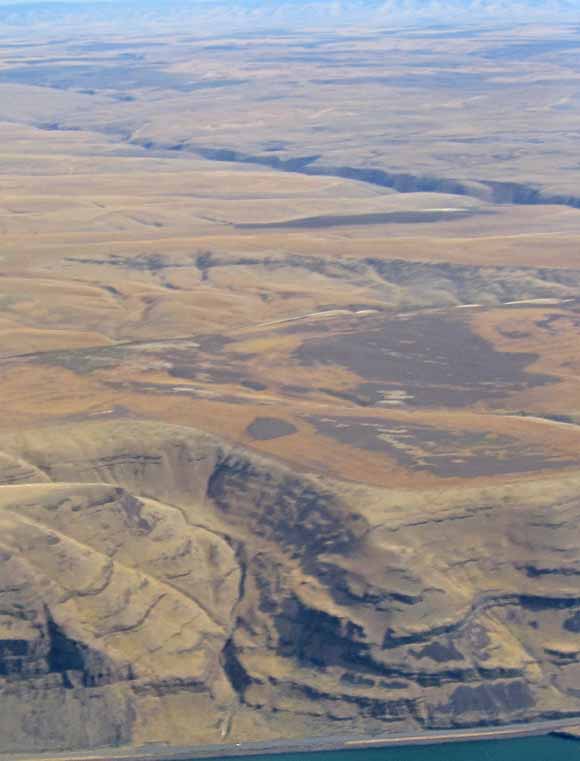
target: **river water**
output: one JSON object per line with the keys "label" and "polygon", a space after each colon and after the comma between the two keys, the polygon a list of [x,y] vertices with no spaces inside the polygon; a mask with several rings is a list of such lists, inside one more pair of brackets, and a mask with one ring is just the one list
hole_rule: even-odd
{"label": "river water", "polygon": [[464,742],[394,748],[382,748],[342,751],[324,751],[308,753],[292,753],[246,757],[245,761],[254,758],[258,761],[580,761],[580,742],[576,741],[552,737],[531,737],[521,739],[475,742]]}

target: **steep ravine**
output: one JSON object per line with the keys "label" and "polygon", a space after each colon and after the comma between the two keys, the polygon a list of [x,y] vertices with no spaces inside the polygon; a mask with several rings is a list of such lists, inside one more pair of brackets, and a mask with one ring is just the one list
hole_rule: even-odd
{"label": "steep ravine", "polygon": [[[190,153],[210,161],[249,164],[268,167],[277,171],[315,176],[339,177],[392,189],[400,193],[441,193],[475,197],[493,204],[534,205],[561,205],[580,209],[580,195],[546,192],[538,182],[519,182],[482,179],[477,177],[465,179],[410,172],[392,172],[375,167],[328,164],[322,155],[312,155],[285,157],[262,153],[258,154],[246,153],[234,148],[217,148],[185,142],[169,144],[150,139],[135,138],[129,131],[105,131],[109,139],[116,138],[119,143],[126,143],[143,149],[152,154]],[[48,125],[36,124],[38,128],[53,131],[76,131],[77,127],[55,122]]]}
{"label": "steep ravine", "polygon": [[284,159],[274,156],[261,154],[253,155],[230,149],[199,147],[187,143],[176,145],[164,146],[149,142],[142,147],[157,148],[174,151],[188,151],[208,160],[235,163],[253,164],[270,167],[279,171],[297,173],[313,176],[330,176],[354,180],[392,189],[400,193],[441,193],[472,196],[494,204],[535,205],[543,204],[568,206],[574,208],[580,208],[580,196],[546,193],[539,185],[504,181],[492,181],[475,178],[471,180],[412,173],[395,173],[376,168],[325,164],[323,156],[308,156]]}
{"label": "steep ravine", "polygon": [[197,431],[158,424],[121,420],[78,424],[2,436],[0,468],[0,700],[0,747],[3,751],[88,747],[159,740],[180,744],[380,731],[387,726],[401,728],[483,725],[580,714],[578,689],[580,606],[580,476],[573,474],[535,488],[532,482],[425,495],[399,493],[395,504],[388,490],[366,490],[305,475]]}

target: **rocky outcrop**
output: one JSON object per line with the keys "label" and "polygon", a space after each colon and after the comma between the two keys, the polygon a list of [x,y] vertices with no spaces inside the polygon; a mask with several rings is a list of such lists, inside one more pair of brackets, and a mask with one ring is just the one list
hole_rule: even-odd
{"label": "rocky outcrop", "polygon": [[366,490],[301,474],[207,435],[189,429],[127,421],[81,424],[4,436],[0,442],[0,688],[3,709],[0,725],[2,751],[88,747],[159,740],[181,744],[316,734],[367,732],[386,727],[464,726],[580,714],[578,689],[580,597],[580,521],[580,477],[428,494]]}
{"label": "rocky outcrop", "polygon": [[537,298],[577,298],[580,293],[580,273],[573,269],[540,267],[482,266],[440,262],[424,262],[372,257],[357,260],[337,257],[322,257],[293,254],[272,256],[261,258],[204,253],[196,257],[195,263],[205,281],[217,280],[222,273],[230,273],[234,278],[236,271],[252,271],[258,279],[266,277],[270,283],[280,282],[280,286],[288,279],[304,273],[326,279],[329,285],[341,281],[359,289],[367,289],[369,299],[380,299],[381,308],[408,308],[470,304],[478,303],[492,305],[518,300]]}
{"label": "rocky outcrop", "polygon": [[279,171],[303,174],[313,176],[330,176],[353,180],[391,189],[399,193],[441,193],[478,198],[496,204],[529,205],[549,204],[580,208],[580,197],[568,194],[556,194],[544,191],[539,185],[491,180],[470,180],[426,174],[391,172],[379,168],[364,166],[332,165],[324,162],[323,156],[315,155],[282,158],[265,154],[257,155],[247,154],[233,149],[213,148],[184,144],[165,145],[139,141],[133,141],[144,147],[177,151],[190,151],[207,160],[232,163],[252,164],[260,166],[266,166]]}

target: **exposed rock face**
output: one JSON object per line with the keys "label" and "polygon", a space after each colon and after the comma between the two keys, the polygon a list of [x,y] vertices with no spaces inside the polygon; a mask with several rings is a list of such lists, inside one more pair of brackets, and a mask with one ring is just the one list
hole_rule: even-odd
{"label": "exposed rock face", "polygon": [[123,421],[44,430],[2,438],[0,465],[0,740],[2,751],[78,747],[163,740],[175,743],[365,731],[392,726],[448,726],[580,714],[578,675],[580,659],[580,478],[429,494],[369,490],[296,474],[282,466],[189,429]]}
{"label": "exposed rock face", "polygon": [[348,283],[350,287],[368,289],[367,293],[380,298],[381,307],[412,308],[427,306],[448,306],[478,303],[493,305],[520,299],[551,297],[564,298],[577,298],[580,286],[580,273],[573,269],[524,266],[483,266],[438,262],[421,262],[371,257],[356,260],[334,256],[330,258],[295,254],[275,255],[260,257],[210,254],[197,256],[196,265],[205,280],[212,280],[221,274],[232,277],[239,271],[251,271],[259,278],[267,278],[269,283],[283,283],[297,274],[315,275],[327,284],[340,282]]}
{"label": "exposed rock face", "polygon": [[[334,166],[318,163],[321,157],[316,155],[284,159],[275,156],[243,154],[235,150],[192,147],[193,151],[204,158],[217,161],[247,163],[267,166],[281,171],[302,173],[308,175],[332,176],[350,179],[393,189],[400,193],[433,192],[467,195],[501,204],[533,205],[544,204],[554,204],[580,208],[580,198],[573,195],[555,194],[544,192],[539,186],[512,182],[477,180],[465,180],[429,175],[390,172],[370,167]],[[164,146],[175,150],[187,150],[187,144],[178,146]]]}

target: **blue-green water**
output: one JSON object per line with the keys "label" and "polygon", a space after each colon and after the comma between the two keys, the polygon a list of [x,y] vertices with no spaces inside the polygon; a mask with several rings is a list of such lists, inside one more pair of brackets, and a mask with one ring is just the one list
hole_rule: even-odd
{"label": "blue-green water", "polygon": [[268,755],[245,758],[255,758],[259,761],[580,761],[580,742],[552,737],[532,737],[520,739],[476,742],[466,742],[394,748],[382,748],[342,751],[324,751],[309,753],[295,753]]}

